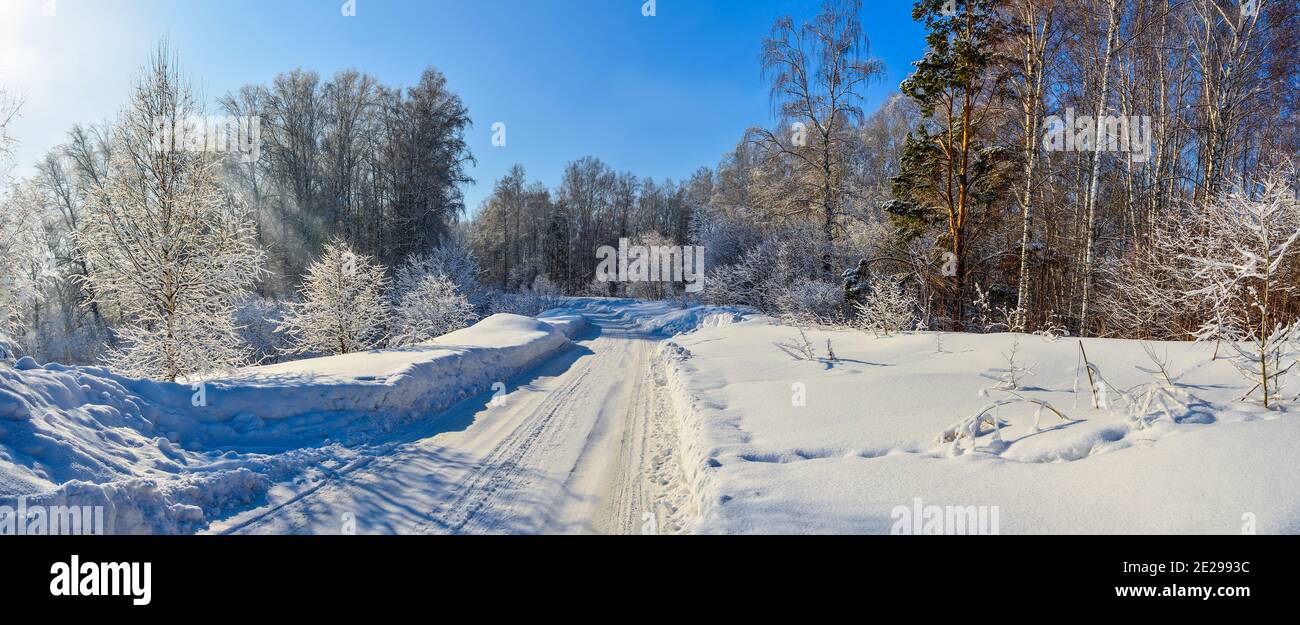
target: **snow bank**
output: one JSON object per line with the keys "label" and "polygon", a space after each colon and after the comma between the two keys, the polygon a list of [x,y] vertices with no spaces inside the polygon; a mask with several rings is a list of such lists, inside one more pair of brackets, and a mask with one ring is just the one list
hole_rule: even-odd
{"label": "snow bank", "polygon": [[189,409],[194,393],[191,387],[137,381],[133,389],[154,403],[179,409],[182,419],[165,421],[159,425],[177,433],[188,447],[228,446],[278,448],[298,445],[303,439],[354,442],[372,437],[376,431],[386,432],[489,389],[494,382],[506,380],[570,343],[564,333],[553,324],[518,315],[495,314],[472,326],[415,346],[319,358],[250,369],[236,376],[206,382],[206,407]]}
{"label": "snow bank", "polygon": [[539,320],[554,326],[570,339],[574,339],[589,327],[587,321],[582,315],[573,313],[565,309],[556,309],[544,312],[538,316]]}
{"label": "snow bank", "polygon": [[51,504],[106,505],[117,532],[191,532],[234,509],[262,498],[272,482],[288,479],[305,467],[344,462],[360,446],[508,379],[570,344],[566,334],[579,332],[584,322],[576,314],[545,321],[500,313],[469,327],[417,346],[314,359],[248,369],[231,376],[188,385],[125,378],[98,367],[40,366],[27,357],[11,366],[0,364],[0,501],[26,494]]}
{"label": "snow bank", "polygon": [[[1138,366],[1151,367],[1139,341],[1084,339],[1088,357],[1106,376],[1107,407],[1093,408],[1086,375],[1078,369],[1079,343],[1012,334],[979,335],[919,333],[879,339],[855,331],[805,330],[818,358],[798,361],[773,345],[798,337],[798,329],[751,318],[722,328],[704,328],[662,343],[657,356],[679,431],[682,467],[700,512],[691,529],[706,533],[891,533],[900,519],[896,512],[920,499],[924,505],[997,507],[1001,533],[1239,533],[1249,525],[1261,533],[1300,533],[1300,475],[1294,471],[1293,441],[1300,435],[1300,420],[1285,412],[1270,412],[1236,401],[1250,387],[1226,361],[1211,361],[1212,344],[1164,343],[1180,389],[1190,400],[1168,417],[1133,419],[1119,392],[1152,381]],[[1017,393],[1061,408],[1073,421],[1063,422],[1048,414],[1036,424],[1034,404],[997,406],[998,434],[986,426],[973,441],[958,449],[937,439],[941,431],[989,406],[987,371],[1007,366],[1004,355],[1019,341],[1018,363],[1034,370]],[[838,360],[826,358],[829,339]]]}
{"label": "snow bank", "polygon": [[739,426],[739,416],[724,405],[706,400],[699,370],[690,351],[672,339],[661,342],[655,356],[655,367],[663,378],[658,381],[665,388],[672,415],[676,421],[674,429],[677,435],[676,452],[693,506],[702,519],[711,516],[717,502],[717,489],[713,483],[719,463],[716,459],[727,448],[744,443],[744,435]]}
{"label": "snow bank", "polygon": [[[245,468],[231,471],[182,475],[172,479],[138,478],[97,484],[83,481],[68,482],[54,490],[24,497],[26,507],[86,506],[103,507],[103,531],[107,534],[190,534],[205,528],[211,519],[260,501],[270,486],[270,479]],[[0,505],[18,509],[18,497],[0,497]],[[85,532],[91,532],[87,523]]]}

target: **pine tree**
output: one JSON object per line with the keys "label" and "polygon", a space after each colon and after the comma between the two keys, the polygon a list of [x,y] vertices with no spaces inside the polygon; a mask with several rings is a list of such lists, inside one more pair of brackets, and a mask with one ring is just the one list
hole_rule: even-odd
{"label": "pine tree", "polygon": [[946,277],[951,278],[951,303],[957,318],[961,319],[968,294],[968,250],[973,209],[991,202],[1000,193],[997,177],[1006,151],[989,140],[990,111],[995,107],[998,94],[994,78],[995,54],[1002,31],[993,0],[956,0],[954,12],[946,11],[947,0],[920,0],[914,5],[913,17],[927,26],[927,49],[923,58],[915,63],[916,71],[900,85],[902,92],[916,102],[926,119],[906,140],[899,174],[890,181],[894,198],[883,206],[903,232],[914,237],[930,227],[943,224],[953,267]]}
{"label": "pine tree", "polygon": [[326,245],[320,258],[310,265],[300,292],[303,301],[289,304],[289,311],[277,330],[289,336],[291,346],[286,353],[299,354],[345,354],[379,347],[386,339],[390,310],[386,292],[389,284],[384,268],[373,258],[356,254],[340,237]]}

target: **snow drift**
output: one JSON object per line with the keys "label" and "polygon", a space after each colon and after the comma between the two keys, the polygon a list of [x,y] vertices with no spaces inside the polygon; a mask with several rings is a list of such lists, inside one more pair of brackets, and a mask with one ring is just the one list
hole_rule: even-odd
{"label": "snow drift", "polygon": [[489,389],[494,382],[506,380],[570,344],[568,336],[580,331],[584,323],[578,315],[542,320],[498,313],[468,328],[413,347],[350,354],[248,369],[223,378],[187,385],[126,378],[96,367],[41,366],[26,357],[12,366],[0,365],[0,505],[10,505],[19,494],[34,503],[107,506],[110,527],[119,533],[190,532],[201,529],[212,519],[260,499],[272,483],[286,479],[306,467],[337,462],[388,433]]}

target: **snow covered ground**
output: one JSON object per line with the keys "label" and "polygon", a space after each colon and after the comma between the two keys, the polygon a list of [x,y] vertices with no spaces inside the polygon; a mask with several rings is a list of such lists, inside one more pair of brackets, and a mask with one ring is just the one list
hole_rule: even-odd
{"label": "snow covered ground", "polygon": [[[1083,345],[1101,380],[1105,406],[1095,408],[1077,340],[1024,335],[911,334],[882,338],[845,330],[808,330],[813,360],[797,358],[800,331],[749,311],[630,300],[574,299],[536,319],[500,314],[421,346],[252,368],[196,386],[131,380],[97,368],[40,366],[29,360],[0,368],[0,503],[105,505],[112,530],[121,533],[587,533],[761,533],[943,531],[952,527],[924,524],[930,509],[979,509],[1000,533],[1183,532],[1300,532],[1300,479],[1294,471],[1300,428],[1293,414],[1238,402],[1249,387],[1225,361],[1211,361],[1213,345],[1156,344],[1153,352],[1168,361],[1175,385],[1155,384],[1150,361],[1139,342],[1085,338]],[[1005,397],[1047,402],[1071,420],[1022,402],[997,406],[979,423],[969,419]],[[996,386],[1014,347],[1019,390],[981,390]]]}
{"label": "snow covered ground", "polygon": [[[1226,361],[1211,361],[1214,345],[1156,344],[1157,357],[1167,357],[1182,401],[1155,402],[1131,416],[1121,392],[1156,379],[1135,367],[1154,368],[1139,341],[1084,339],[1086,354],[1104,378],[1107,408],[1093,408],[1086,371],[1079,372],[1079,341],[1027,335],[917,334],[880,338],[847,331],[811,331],[806,334],[821,360],[796,360],[773,345],[798,341],[798,330],[758,318],[675,338],[660,349],[682,425],[684,465],[701,514],[691,529],[701,532],[927,532],[924,509],[974,506],[996,511],[1000,533],[1240,533],[1252,524],[1259,533],[1300,533],[1300,475],[1295,472],[1300,423],[1293,414],[1265,411],[1237,401],[1250,387]],[[1017,362],[1034,370],[1022,382],[1022,397],[1047,401],[1073,419],[1066,423],[1045,410],[1035,432],[1037,405],[1020,403],[998,407],[1000,442],[986,423],[971,446],[968,437],[944,443],[939,436],[1007,393],[980,391],[999,383],[980,374],[1008,366],[1005,356],[1017,344]],[[825,360],[828,340],[840,362]]]}

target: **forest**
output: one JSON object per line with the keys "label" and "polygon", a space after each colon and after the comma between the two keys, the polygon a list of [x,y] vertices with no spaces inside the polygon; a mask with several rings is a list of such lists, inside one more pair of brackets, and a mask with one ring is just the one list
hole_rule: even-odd
{"label": "forest", "polygon": [[[74,126],[27,178],[0,181],[0,350],[66,364],[101,364],[127,375],[174,381],[253,364],[419,343],[500,312],[535,315],[569,295],[629,297],[752,307],[795,324],[881,331],[944,330],[1230,342],[1256,354],[1267,392],[1270,360],[1300,336],[1300,201],[1300,74],[1300,5],[1278,0],[918,0],[911,16],[926,29],[926,49],[900,85],[887,85],[863,27],[871,8],[856,0],[828,0],[812,20],[778,19],[767,34],[755,33],[755,77],[769,87],[773,117],[753,124],[719,160],[682,180],[658,180],[611,168],[596,156],[572,155],[556,187],[530,178],[522,163],[497,180],[481,206],[465,207],[473,117],[442,73],[430,66],[412,86],[388,85],[359,69],[328,76],[299,67],[207,102],[198,97],[177,45],[164,41],[143,65],[115,120]],[[681,284],[599,280],[597,250],[624,240],[647,246],[702,246],[706,263],[704,292],[688,294]],[[256,151],[158,148],[159,121],[214,119],[256,120]],[[0,158],[10,154],[5,128],[22,120],[21,97],[0,91]],[[887,94],[879,108],[866,110],[867,94]]]}

